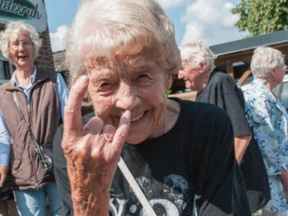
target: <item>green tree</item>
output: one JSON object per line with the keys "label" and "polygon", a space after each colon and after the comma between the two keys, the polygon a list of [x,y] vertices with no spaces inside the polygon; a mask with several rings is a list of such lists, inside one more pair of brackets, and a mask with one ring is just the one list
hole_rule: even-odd
{"label": "green tree", "polygon": [[239,21],[234,26],[238,27],[239,31],[248,31],[253,37],[260,34],[264,34],[281,30],[288,30],[288,0],[242,0],[236,7],[232,9],[232,14],[238,14],[240,17]]}

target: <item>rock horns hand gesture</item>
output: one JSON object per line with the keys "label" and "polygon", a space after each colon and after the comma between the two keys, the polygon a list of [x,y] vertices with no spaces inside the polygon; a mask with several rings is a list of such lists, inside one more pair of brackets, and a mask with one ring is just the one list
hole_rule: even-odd
{"label": "rock horns hand gesture", "polygon": [[62,146],[67,162],[67,169],[71,187],[71,194],[73,202],[74,214],[83,216],[88,215],[108,215],[109,203],[109,190],[120,158],[120,154],[129,131],[131,111],[125,111],[121,117],[119,125],[117,129],[110,125],[103,126],[103,121],[97,117],[93,117],[83,128],[81,113],[81,102],[88,87],[89,78],[85,75],[80,77],[72,87],[70,92],[68,101],[65,108]]}

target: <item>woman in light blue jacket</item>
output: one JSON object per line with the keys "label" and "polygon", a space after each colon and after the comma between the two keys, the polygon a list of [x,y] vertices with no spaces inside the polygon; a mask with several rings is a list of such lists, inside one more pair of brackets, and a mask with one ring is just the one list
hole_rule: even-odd
{"label": "woman in light blue jacket", "polygon": [[286,66],[284,62],[284,58],[281,52],[275,49],[267,47],[258,47],[254,52],[252,59],[251,68],[254,78],[254,79],[248,88],[244,92],[245,99],[247,103],[247,110],[259,147],[260,147],[268,175],[271,193],[271,198],[267,205],[263,208],[263,216],[287,216],[288,204],[286,198],[288,191],[288,150],[287,146],[288,136],[288,129],[287,125],[288,121],[288,116],[284,108],[280,102],[275,96],[272,91],[275,86],[282,82],[283,78],[284,78]]}

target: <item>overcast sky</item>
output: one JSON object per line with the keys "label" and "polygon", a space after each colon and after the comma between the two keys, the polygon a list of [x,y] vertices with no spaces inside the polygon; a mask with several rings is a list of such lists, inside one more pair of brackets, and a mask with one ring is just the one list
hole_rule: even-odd
{"label": "overcast sky", "polygon": [[[176,40],[178,45],[185,43],[203,40],[208,41],[210,45],[219,44],[244,38],[247,33],[239,33],[237,29],[234,25],[240,17],[231,14],[231,10],[239,0],[157,0],[162,6],[167,14],[173,22],[175,27]],[[48,23],[50,31],[50,35],[53,51],[57,51],[65,49],[65,36],[67,31],[73,20],[78,7],[81,1],[79,0],[46,0],[46,4],[48,19]]]}

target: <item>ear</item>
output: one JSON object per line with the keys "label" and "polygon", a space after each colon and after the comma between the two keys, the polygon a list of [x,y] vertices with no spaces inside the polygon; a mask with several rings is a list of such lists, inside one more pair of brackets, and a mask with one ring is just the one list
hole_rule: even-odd
{"label": "ear", "polygon": [[204,73],[205,72],[207,67],[206,66],[206,62],[201,62],[199,66],[199,71],[200,73]]}
{"label": "ear", "polygon": [[272,67],[270,71],[272,71],[270,73],[273,78],[275,77],[276,69],[276,67]]}
{"label": "ear", "polygon": [[172,86],[173,80],[172,74],[168,73],[166,75],[166,80],[165,78],[166,84],[165,85],[166,91],[170,90],[171,86]]}

